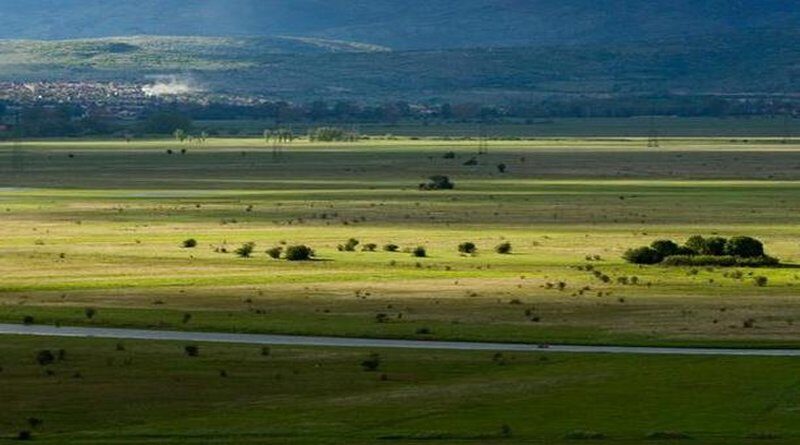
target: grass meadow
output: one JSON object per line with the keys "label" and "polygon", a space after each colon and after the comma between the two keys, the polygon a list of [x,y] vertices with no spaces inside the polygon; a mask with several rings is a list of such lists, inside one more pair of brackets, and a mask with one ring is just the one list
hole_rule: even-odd
{"label": "grass meadow", "polygon": [[[798,212],[800,208],[800,145],[775,139],[680,138],[663,140],[661,148],[647,148],[647,140],[632,138],[490,141],[488,154],[478,155],[477,141],[371,139],[351,144],[295,142],[278,152],[259,139],[212,139],[200,145],[171,141],[43,141],[0,145],[0,321],[16,323],[32,318],[35,323],[373,337],[590,344],[798,347],[800,335]],[[45,419],[37,438],[54,443],[287,443],[443,443],[570,443],[600,433],[608,443],[634,443],[660,437],[693,437],[696,443],[796,443],[797,437],[795,362],[790,359],[529,355],[496,358],[490,354],[381,351],[382,371],[366,373],[358,364],[372,351],[277,348],[266,358],[254,347],[201,345],[200,358],[185,357],[182,345],[133,343],[120,351],[109,341],[0,338],[0,399],[12,401],[0,419],[0,435],[12,438],[30,416]],[[640,267],[623,263],[623,251],[666,237],[681,241],[695,234],[758,237],[782,267],[752,269]],[[305,243],[316,251],[316,261],[293,263],[268,257],[267,248]],[[37,350],[65,348],[69,358],[45,368],[34,363]],[[418,186],[433,175],[446,175],[457,185],[453,191],[420,191]],[[249,241],[256,245],[252,258],[239,258],[233,251]],[[459,255],[458,244],[469,241],[478,246],[476,255]],[[354,253],[337,249],[351,238],[361,241]],[[493,249],[502,242],[512,243],[512,254],[500,255]],[[424,245],[427,257],[415,258],[407,250]],[[181,244],[190,237],[199,243],[189,250]],[[399,252],[382,251],[385,244],[397,244]],[[757,286],[755,277],[767,277],[767,286]],[[360,250],[373,242],[376,252]]]}

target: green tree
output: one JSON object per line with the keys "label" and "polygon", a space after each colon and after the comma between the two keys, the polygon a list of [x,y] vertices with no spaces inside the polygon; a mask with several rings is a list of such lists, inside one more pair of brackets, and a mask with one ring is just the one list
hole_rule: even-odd
{"label": "green tree", "polygon": [[649,247],[643,247],[629,250],[622,257],[630,263],[634,264],[651,265],[660,263],[663,259],[659,252]]}
{"label": "green tree", "polygon": [[751,237],[743,236],[735,237],[728,240],[725,246],[725,254],[746,258],[754,258],[764,256],[764,247],[762,242]]}
{"label": "green tree", "polygon": [[188,136],[185,130],[178,128],[173,133],[174,138],[178,141],[182,143],[186,140]]}

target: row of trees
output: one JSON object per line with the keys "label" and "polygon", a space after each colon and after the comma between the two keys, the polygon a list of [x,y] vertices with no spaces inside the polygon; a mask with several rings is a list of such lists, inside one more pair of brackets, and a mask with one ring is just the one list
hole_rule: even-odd
{"label": "row of trees", "polygon": [[631,263],[648,265],[659,264],[678,266],[769,266],[778,264],[779,260],[766,255],[762,241],[746,236],[739,236],[728,239],[720,237],[705,237],[697,235],[688,239],[685,244],[680,245],[671,240],[658,240],[647,246],[628,250],[623,256],[625,260]]}
{"label": "row of trees", "polygon": [[[401,101],[378,104],[364,104],[352,101],[293,103],[282,101],[261,103],[254,105],[237,105],[222,103],[197,104],[189,103],[154,104],[141,111],[134,129],[137,133],[169,135],[179,128],[190,133],[193,120],[235,120],[239,119],[272,120],[279,126],[291,123],[393,123],[404,120],[462,122],[489,122],[507,119],[539,119],[571,117],[627,117],[649,115],[676,116],[731,116],[799,114],[800,104],[771,99],[732,100],[716,97],[663,96],[652,97],[555,99],[543,101],[520,101],[499,105],[475,103],[452,103],[416,105]],[[78,104],[24,106],[20,112],[20,124],[26,137],[48,137],[108,134],[132,129],[121,125],[119,121],[100,108],[93,108]],[[312,136],[318,140],[346,140],[359,137],[357,132],[334,127],[320,127]],[[7,107],[0,102],[0,118]]]}
{"label": "row of trees", "polygon": [[[393,101],[376,104],[369,104],[346,100],[330,101],[319,100],[305,103],[292,103],[284,101],[268,102],[248,106],[219,103],[170,105],[193,119],[202,120],[258,119],[269,119],[281,122],[342,122],[393,123],[401,120],[418,119],[436,119],[462,121],[513,118],[531,119],[565,117],[626,117],[656,115],[663,116],[711,116],[715,117],[783,114],[800,109],[800,104],[768,98],[752,98],[746,101],[721,97],[702,96],[662,95],[601,98],[587,97],[540,100],[521,100],[498,104],[472,102],[425,104],[414,104],[404,101]],[[149,114],[161,108],[157,108],[145,113]]]}

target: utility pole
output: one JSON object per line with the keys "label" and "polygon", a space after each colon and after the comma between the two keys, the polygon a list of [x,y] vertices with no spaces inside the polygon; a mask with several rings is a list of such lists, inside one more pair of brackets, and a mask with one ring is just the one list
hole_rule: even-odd
{"label": "utility pole", "polygon": [[489,153],[489,148],[488,139],[483,122],[481,122],[478,127],[478,155],[485,155]]}
{"label": "utility pole", "polygon": [[648,148],[660,148],[660,141],[659,134],[656,122],[656,107],[654,103],[653,105],[649,121],[648,140],[647,144]]}
{"label": "utility pole", "polygon": [[24,158],[21,146],[21,140],[23,136],[21,124],[20,111],[16,109],[14,121],[14,138],[12,152],[11,166],[13,174],[20,174],[24,173]]}

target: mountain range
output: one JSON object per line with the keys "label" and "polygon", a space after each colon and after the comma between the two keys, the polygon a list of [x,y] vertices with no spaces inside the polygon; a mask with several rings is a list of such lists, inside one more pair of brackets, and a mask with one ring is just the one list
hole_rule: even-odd
{"label": "mountain range", "polygon": [[0,80],[116,80],[140,82],[154,75],[185,75],[211,92],[256,93],[287,100],[339,99],[375,100],[466,100],[485,102],[583,96],[610,98],[669,93],[683,95],[784,95],[800,88],[800,6],[793,0],[403,0],[24,0],[0,0]]}
{"label": "mountain range", "polygon": [[712,34],[722,34],[756,28],[791,28],[800,24],[800,8],[795,0],[419,0],[27,0],[0,0],[0,39],[66,39],[144,35],[197,36],[276,36],[309,37],[360,42],[402,50],[502,46],[527,46],[581,44],[607,44]]}

